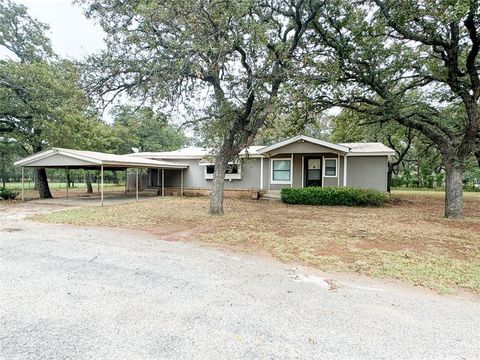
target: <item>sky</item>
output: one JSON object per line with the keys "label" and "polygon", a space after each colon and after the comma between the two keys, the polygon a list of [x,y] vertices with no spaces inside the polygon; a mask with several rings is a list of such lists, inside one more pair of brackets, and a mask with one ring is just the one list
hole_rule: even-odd
{"label": "sky", "polygon": [[40,21],[49,25],[50,29],[47,35],[51,39],[53,48],[55,52],[62,57],[73,59],[80,59],[99,50],[103,47],[103,41],[104,33],[100,26],[92,20],[85,17],[82,10],[78,5],[74,5],[71,0],[14,0],[14,2],[23,4],[28,7],[28,11],[30,15]]}

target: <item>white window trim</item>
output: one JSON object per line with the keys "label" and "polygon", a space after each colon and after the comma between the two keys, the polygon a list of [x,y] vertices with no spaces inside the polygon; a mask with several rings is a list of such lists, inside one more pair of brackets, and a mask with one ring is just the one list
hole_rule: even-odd
{"label": "white window trim", "polygon": [[[271,184],[292,184],[293,174],[293,162],[292,158],[271,158],[270,161],[270,180]],[[273,162],[276,161],[283,161],[289,161],[290,163],[290,180],[286,181],[282,181],[276,180],[273,179]]]}
{"label": "white window trim", "polygon": [[[235,162],[229,162],[228,165],[237,165],[238,167],[238,173],[236,174],[225,174],[225,180],[240,180],[242,171],[241,168],[241,164],[239,164]],[[207,180],[212,180],[213,178],[213,174],[208,174],[207,171],[207,165],[214,165],[213,163],[211,164],[203,163],[205,164],[201,164],[204,168],[204,178]]]}
{"label": "white window trim", "polygon": [[[337,178],[338,176],[338,159],[336,158],[329,158],[323,157],[323,162],[322,166],[323,170],[322,169],[323,177],[328,178]],[[325,165],[326,161],[327,160],[334,160],[335,162],[335,174],[334,176],[330,175],[326,175],[325,171],[326,169]]]}

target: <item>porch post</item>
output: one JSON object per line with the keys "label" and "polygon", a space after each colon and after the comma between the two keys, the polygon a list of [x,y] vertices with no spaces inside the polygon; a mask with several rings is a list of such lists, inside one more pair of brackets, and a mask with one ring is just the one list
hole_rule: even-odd
{"label": "porch post", "polygon": [[184,184],[184,169],[181,169],[181,177],[180,181],[181,179],[180,186],[180,195],[183,196]]}
{"label": "porch post", "polygon": [[157,187],[160,182],[160,172],[158,168],[156,169],[157,171],[157,183],[156,181]]}
{"label": "porch post", "polygon": [[293,166],[294,156],[292,152],[291,155],[291,163],[290,180],[290,186],[292,189],[293,185]]}
{"label": "porch post", "polygon": [[164,187],[164,170],[162,167],[161,177],[162,175],[162,186],[161,191],[162,189],[161,193],[163,198],[165,196]]}
{"label": "porch post", "polygon": [[138,168],[136,168],[136,200],[138,200],[139,184],[138,172]]}
{"label": "porch post", "polygon": [[304,169],[305,171],[304,166],[304,157],[303,155],[301,159],[302,163],[301,167],[302,171],[302,184],[301,186],[303,189],[304,185],[304,171],[305,173]]}
{"label": "porch post", "polygon": [[340,185],[340,172],[339,174],[340,166],[340,154],[337,154],[337,164],[336,168],[337,178],[337,187],[341,186]]}
{"label": "porch post", "polygon": [[343,180],[343,187],[346,187],[347,185],[347,154],[345,154],[344,157],[344,163]]}
{"label": "porch post", "polygon": [[260,189],[263,190],[264,188],[264,159],[265,158],[261,157],[260,168]]}
{"label": "porch post", "polygon": [[101,206],[105,205],[104,204],[104,168],[102,164],[101,166]]}
{"label": "porch post", "polygon": [[24,168],[22,165],[21,170],[21,177],[22,179],[21,183],[22,181],[21,192],[21,196],[22,202],[25,201],[24,192]]}

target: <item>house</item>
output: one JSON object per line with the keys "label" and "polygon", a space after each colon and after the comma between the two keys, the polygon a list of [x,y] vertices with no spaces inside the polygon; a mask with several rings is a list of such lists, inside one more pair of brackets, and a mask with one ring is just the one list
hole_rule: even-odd
{"label": "house", "polygon": [[[227,196],[230,194],[250,196],[253,191],[262,193],[273,190],[279,190],[285,187],[332,186],[376,189],[382,191],[387,191],[387,179],[388,157],[394,155],[395,151],[380,143],[332,143],[303,135],[299,135],[269,146],[251,146],[241,152],[238,160],[230,163],[225,178],[225,191]],[[168,152],[141,152],[128,155],[160,161],[180,162],[189,166],[181,172],[168,169],[150,169],[147,176],[143,179],[143,187],[160,187],[163,181],[166,190],[173,194],[182,182],[186,194],[207,194],[211,188],[214,166],[208,150],[196,147],[190,147]]]}

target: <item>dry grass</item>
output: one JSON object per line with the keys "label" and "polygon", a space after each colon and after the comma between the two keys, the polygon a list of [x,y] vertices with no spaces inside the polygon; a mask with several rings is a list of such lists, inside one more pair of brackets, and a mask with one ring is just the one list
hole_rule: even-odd
{"label": "dry grass", "polygon": [[299,262],[328,271],[343,271],[356,272],[383,278],[394,278],[431,288],[443,293],[452,292],[459,288],[480,294],[480,194],[467,194],[465,198],[465,218],[460,220],[442,218],[443,198],[437,194],[397,192],[394,196],[400,199],[398,203],[379,208],[323,207],[288,205],[276,202],[259,202],[244,200],[227,199],[225,203],[226,216],[214,217],[207,215],[208,198],[170,198],[111,206],[77,209],[38,217],[43,221],[81,225],[98,225],[147,230],[166,240],[198,240],[219,246],[225,246],[249,252],[267,252],[283,262]]}
{"label": "dry grass", "polygon": [[[96,184],[94,184],[93,189],[93,194],[86,193],[86,189],[82,187],[69,188],[69,197],[83,197],[100,196]],[[110,195],[116,195],[124,193],[125,186],[109,184],[105,187],[104,192],[105,196]],[[55,187],[51,187],[50,190],[54,198],[58,198],[67,197],[67,193],[65,188],[60,189]],[[25,200],[29,200],[40,199],[39,194],[37,190],[29,189],[24,191]],[[0,201],[0,204],[4,205],[8,203],[13,204],[21,201],[21,189],[13,189],[18,194],[15,200],[10,202],[4,201]]]}

